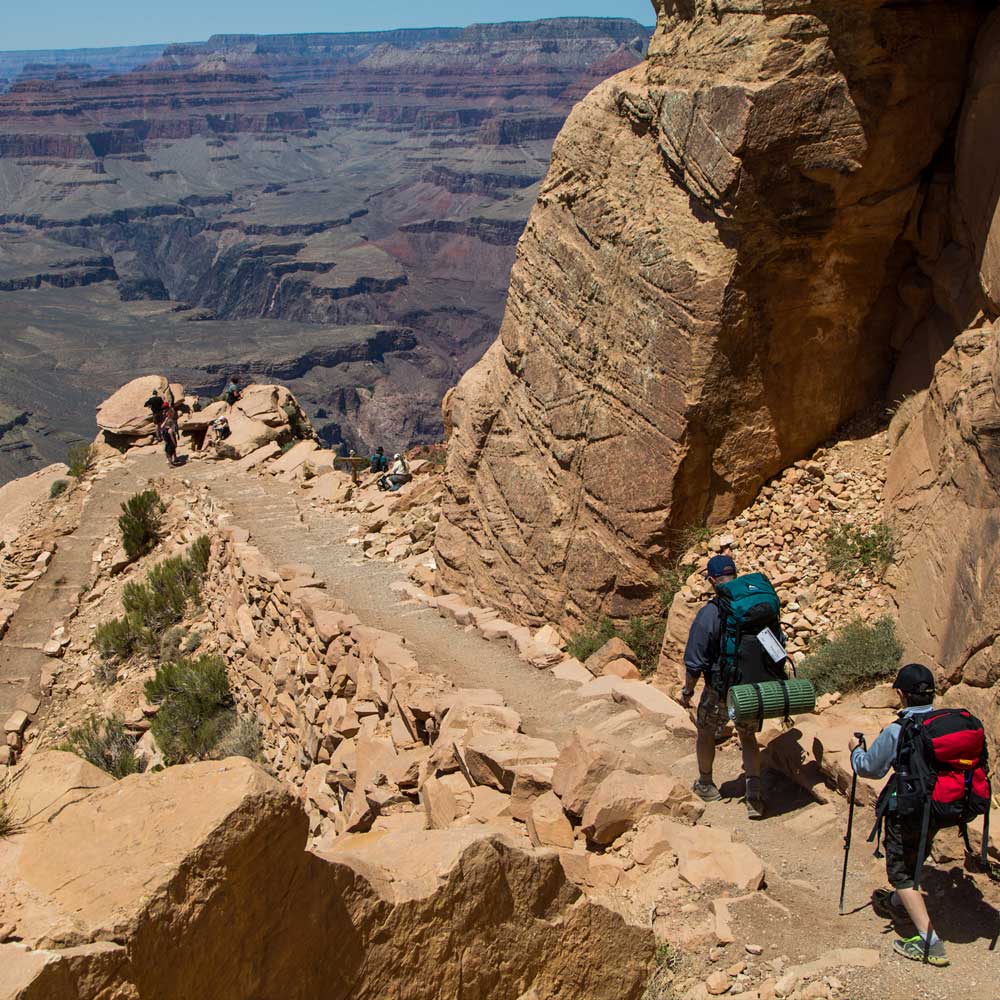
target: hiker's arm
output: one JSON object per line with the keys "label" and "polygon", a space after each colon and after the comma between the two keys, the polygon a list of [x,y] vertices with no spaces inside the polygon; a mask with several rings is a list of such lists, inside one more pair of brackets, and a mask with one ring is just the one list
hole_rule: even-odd
{"label": "hiker's arm", "polygon": [[682,699],[687,701],[694,692],[698,678],[709,671],[712,665],[711,661],[714,631],[713,613],[714,609],[712,605],[706,605],[698,613],[691,627],[683,658],[686,673]]}
{"label": "hiker's arm", "polygon": [[861,746],[855,747],[851,755],[852,768],[860,777],[880,778],[886,775],[894,763],[898,741],[899,725],[894,723],[886,727],[866,752]]}

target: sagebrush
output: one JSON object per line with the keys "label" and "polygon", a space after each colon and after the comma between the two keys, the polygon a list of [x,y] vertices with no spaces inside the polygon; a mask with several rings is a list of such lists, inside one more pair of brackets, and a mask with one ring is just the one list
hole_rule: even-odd
{"label": "sagebrush", "polygon": [[204,655],[196,659],[185,659],[162,665],[145,685],[146,699],[160,706],[152,722],[153,735],[168,765],[209,757],[237,721],[224,660],[217,655]]}
{"label": "sagebrush", "polygon": [[157,491],[151,489],[133,495],[121,505],[122,513],[118,520],[123,546],[130,560],[134,561],[151,552],[162,538],[162,520],[166,507]]}
{"label": "sagebrush", "polygon": [[259,722],[255,719],[248,716],[244,716],[237,719],[230,728],[221,738],[212,753],[213,757],[219,759],[236,756],[245,757],[251,760],[260,761],[263,748],[263,735]]}
{"label": "sagebrush", "polygon": [[67,480],[63,479],[60,479],[53,482],[50,488],[49,495],[50,499],[54,499],[58,497],[67,490],[69,484]]}
{"label": "sagebrush", "polygon": [[113,716],[102,720],[93,715],[82,725],[71,730],[63,744],[57,748],[74,753],[118,779],[144,770],[144,764],[135,753],[137,738],[127,730],[122,719]]}
{"label": "sagebrush", "polygon": [[843,693],[872,687],[892,678],[898,669],[903,650],[898,638],[895,622],[889,616],[884,616],[869,626],[859,619],[852,621],[833,637],[819,637],[813,643],[809,654],[797,668],[798,674],[813,681],[819,694],[837,691]]}

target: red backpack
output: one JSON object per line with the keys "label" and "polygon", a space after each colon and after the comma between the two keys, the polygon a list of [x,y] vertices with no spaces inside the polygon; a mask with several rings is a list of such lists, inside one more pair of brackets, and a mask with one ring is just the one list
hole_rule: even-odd
{"label": "red backpack", "polygon": [[933,815],[937,829],[956,825],[960,828],[968,851],[972,853],[966,824],[980,816],[985,816],[981,854],[985,866],[987,859],[991,789],[986,738],[982,723],[966,709],[936,709],[925,713],[903,714],[899,720],[901,731],[898,743],[894,773],[880,795],[876,807],[876,824],[868,840],[876,840],[876,852],[885,813],[891,809],[900,817],[921,815],[921,833],[913,888],[918,888],[926,851],[930,820]]}

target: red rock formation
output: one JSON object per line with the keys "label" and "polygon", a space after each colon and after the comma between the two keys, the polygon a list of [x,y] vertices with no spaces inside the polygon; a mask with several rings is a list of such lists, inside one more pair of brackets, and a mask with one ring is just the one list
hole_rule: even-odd
{"label": "red rock formation", "polygon": [[879,391],[891,371],[891,315],[882,294],[895,288],[900,266],[894,254],[921,182],[960,104],[971,45],[981,16],[975,3],[930,3],[904,7],[867,0],[791,3],[762,0],[722,9],[706,0],[662,0],[647,62],[599,86],[573,113],[556,144],[551,168],[520,246],[500,338],[450,398],[449,499],[439,528],[436,547],[444,585],[530,619],[577,619],[601,612],[622,615],[643,606],[675,528],[726,517],[748,501],[765,478],[812,448]]}

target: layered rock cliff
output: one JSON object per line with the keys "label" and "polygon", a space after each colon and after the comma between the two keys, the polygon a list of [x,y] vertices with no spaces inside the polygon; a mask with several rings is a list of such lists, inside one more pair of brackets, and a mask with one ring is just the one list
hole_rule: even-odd
{"label": "layered rock cliff", "polygon": [[[2,361],[16,368],[15,390],[0,386],[0,400],[21,411],[31,410],[32,441],[53,432],[85,434],[95,402],[139,372],[171,367],[176,377],[205,395],[215,393],[230,370],[290,380],[328,443],[364,449],[382,442],[390,449],[441,438],[440,399],[496,336],[517,240],[549,161],[552,140],[579,94],[598,80],[641,60],[650,30],[628,19],[565,19],[515,25],[338,35],[218,36],[203,44],[174,46],[142,68],[110,77],[40,70],[46,80],[19,80],[0,100],[0,342],[29,341]],[[20,447],[9,474],[27,471],[64,450],[60,440],[54,455]],[[97,371],[88,370],[97,343],[106,347]],[[41,403],[52,394],[61,400],[58,409]],[[69,356],[81,356],[80,366],[62,367]]]}
{"label": "layered rock cliff", "polygon": [[[926,385],[934,362],[980,309],[981,291],[967,279],[970,257],[949,208],[955,123],[983,10],[974,2],[903,5],[874,2],[661,2],[648,61],[598,86],[574,111],[554,147],[553,162],[519,248],[500,338],[445,403],[450,428],[449,497],[436,538],[443,584],[530,619],[578,620],[602,612],[618,616],[643,607],[677,530],[692,524],[718,523],[746,504],[767,478],[817,445],[893,381],[898,392]],[[977,221],[979,254],[988,261],[996,249]],[[972,179],[969,214],[985,187]],[[968,115],[984,115],[984,97]]]}

